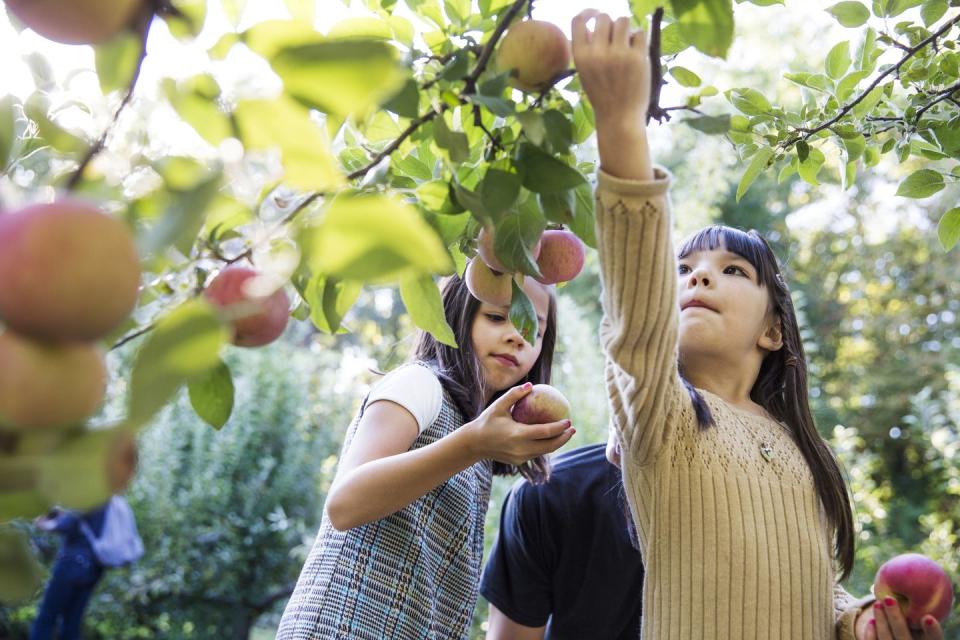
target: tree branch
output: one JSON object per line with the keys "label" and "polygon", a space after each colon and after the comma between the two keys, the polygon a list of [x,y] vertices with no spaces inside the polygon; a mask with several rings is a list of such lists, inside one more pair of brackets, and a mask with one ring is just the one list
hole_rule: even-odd
{"label": "tree branch", "polygon": [[797,131],[803,133],[802,139],[806,140],[821,131],[830,127],[845,116],[888,76],[899,71],[900,67],[925,47],[947,32],[960,21],[960,14],[949,21],[936,32],[909,49],[907,53],[895,64],[877,76],[871,84],[859,95],[852,101],[844,106],[836,116],[814,128],[798,128]]}
{"label": "tree branch", "polygon": [[147,53],[147,39],[153,16],[153,11],[145,11],[140,17],[139,31],[140,35],[140,48],[134,70],[124,97],[114,113],[112,121],[106,127],[99,138],[87,151],[65,186],[67,191],[72,191],[79,183],[86,168],[92,160],[104,147],[108,134],[116,124],[121,113],[131,100]]}
{"label": "tree branch", "polygon": [[656,9],[651,19],[649,50],[651,69],[651,95],[647,115],[647,124],[653,117],[660,123],[665,119],[669,120],[668,111],[661,108],[659,104],[661,89],[664,83],[661,60],[661,26],[664,10],[662,6]]}
{"label": "tree branch", "polygon": [[960,90],[960,81],[945,90],[938,95],[938,97],[918,110],[914,119],[914,124],[918,123],[923,114],[932,107],[943,101],[952,99],[952,94]]}

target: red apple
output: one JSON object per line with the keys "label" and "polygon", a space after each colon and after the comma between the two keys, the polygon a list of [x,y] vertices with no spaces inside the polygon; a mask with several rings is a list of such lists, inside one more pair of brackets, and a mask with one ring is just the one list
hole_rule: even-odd
{"label": "red apple", "polygon": [[585,247],[582,241],[573,233],[567,230],[546,230],[541,237],[541,248],[537,263],[542,275],[537,280],[545,284],[553,284],[570,281],[578,275],[583,267],[585,259]]}
{"label": "red apple", "polygon": [[512,84],[523,91],[532,92],[542,91],[560,74],[569,67],[571,58],[570,44],[562,30],[552,23],[535,20],[526,20],[512,25],[501,41],[497,53],[497,67],[501,70],[514,69],[511,80]]}
{"label": "red apple", "polygon": [[471,294],[479,300],[488,304],[501,307],[510,305],[512,300],[512,275],[504,273],[497,273],[490,269],[478,255],[468,263],[464,276],[465,283]]}
{"label": "red apple", "polygon": [[909,553],[896,556],[885,563],[878,570],[874,585],[874,595],[879,599],[891,596],[898,601],[910,627],[916,629],[921,629],[923,618],[928,615],[935,617],[942,623],[950,612],[953,600],[953,589],[950,579],[939,565],[922,554]]}
{"label": "red apple", "polygon": [[211,282],[205,290],[205,295],[213,304],[227,312],[233,331],[233,344],[244,347],[253,347],[265,345],[277,339],[283,332],[289,319],[290,303],[288,296],[282,289],[264,292],[256,290],[257,278],[260,274],[254,269],[237,266],[230,266],[220,272]]}
{"label": "red apple", "polygon": [[47,344],[24,338],[8,330],[0,335],[0,424],[23,428],[51,428],[68,426],[79,423],[93,413],[102,401],[105,392],[107,375],[101,351],[96,346],[86,343]]}
{"label": "red apple", "polygon": [[5,0],[6,7],[19,21],[45,38],[67,44],[91,44],[101,42],[113,36],[132,21],[137,9],[143,5],[143,0]]}
{"label": "red apple", "polygon": [[555,388],[546,384],[535,384],[530,392],[516,403],[512,409],[512,417],[518,422],[526,424],[541,424],[559,421],[568,418],[570,414],[570,405],[566,398]]}
{"label": "red apple", "polygon": [[109,333],[127,317],[136,303],[140,279],[140,266],[132,235],[125,224],[87,203],[63,198],[55,203],[30,205],[17,212],[0,212],[0,318],[7,326],[23,335],[50,340],[96,340]]}
{"label": "red apple", "polygon": [[[494,248],[494,244],[495,238],[493,229],[485,225],[481,230],[478,236],[478,254],[488,267],[492,270],[497,272],[504,273],[510,271],[500,261],[497,257]],[[531,252],[535,261],[538,257],[541,250],[541,242],[539,239]]]}

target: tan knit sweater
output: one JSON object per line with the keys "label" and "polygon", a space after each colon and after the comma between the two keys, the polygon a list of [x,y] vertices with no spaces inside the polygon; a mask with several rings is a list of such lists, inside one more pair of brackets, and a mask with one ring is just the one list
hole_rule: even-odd
{"label": "tan knit sweater", "polygon": [[611,416],[621,438],[624,483],[639,537],[645,568],[642,639],[647,640],[804,640],[853,639],[852,626],[861,605],[835,582],[831,533],[809,469],[784,425],[732,407],[714,394],[703,392],[717,425],[701,432],[690,400],[679,378],[677,362],[678,315],[676,267],[667,195],[669,176],[660,170],[651,182],[621,180],[600,172],[596,196],[598,244],[603,284],[601,340],[606,356],[606,379],[611,405]]}

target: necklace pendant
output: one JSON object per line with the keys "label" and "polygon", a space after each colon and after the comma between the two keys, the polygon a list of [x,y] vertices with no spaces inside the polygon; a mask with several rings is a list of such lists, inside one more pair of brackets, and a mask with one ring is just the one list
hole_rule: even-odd
{"label": "necklace pendant", "polygon": [[760,447],[760,452],[761,454],[767,462],[771,461],[774,455],[774,450],[769,446],[764,443]]}

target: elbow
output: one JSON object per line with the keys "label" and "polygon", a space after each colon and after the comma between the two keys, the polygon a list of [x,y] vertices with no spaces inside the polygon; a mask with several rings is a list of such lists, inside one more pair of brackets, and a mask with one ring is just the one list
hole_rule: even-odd
{"label": "elbow", "polygon": [[327,516],[333,528],[340,532],[344,532],[361,525],[364,524],[361,518],[355,507],[356,501],[350,499],[349,495],[342,491],[335,485],[331,490],[326,501],[326,510]]}

